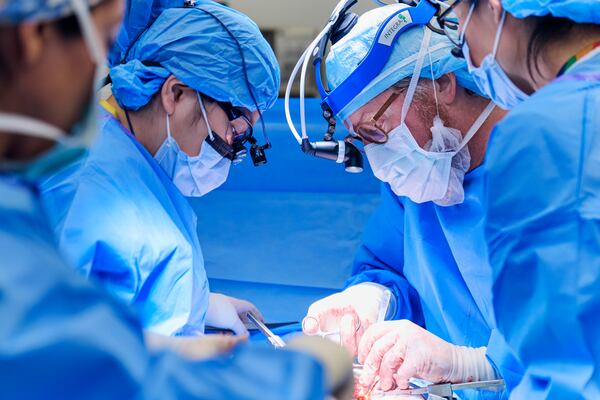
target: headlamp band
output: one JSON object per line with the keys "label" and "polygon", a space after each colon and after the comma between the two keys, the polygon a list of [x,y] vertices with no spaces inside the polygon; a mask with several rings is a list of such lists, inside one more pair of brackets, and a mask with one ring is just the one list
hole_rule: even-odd
{"label": "headlamp band", "polygon": [[360,94],[369,83],[381,72],[391,56],[395,44],[403,32],[415,27],[428,25],[437,13],[437,9],[428,1],[422,1],[415,7],[409,7],[399,10],[384,21],[378,31],[368,53],[358,66],[340,85],[330,92],[325,90],[321,76],[320,69],[322,58],[315,59],[315,66],[317,83],[322,99],[322,107],[328,107],[336,116],[349,103]]}

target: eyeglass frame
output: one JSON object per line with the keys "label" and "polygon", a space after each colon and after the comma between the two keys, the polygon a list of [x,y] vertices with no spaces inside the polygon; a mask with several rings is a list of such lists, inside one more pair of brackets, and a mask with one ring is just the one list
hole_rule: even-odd
{"label": "eyeglass frame", "polygon": [[463,28],[460,32],[458,36],[458,40],[455,39],[453,33],[448,31],[457,31],[458,29],[459,22],[452,18],[448,18],[448,14],[445,16],[438,18],[438,22],[443,31],[445,35],[448,39],[455,47],[452,52],[455,57],[460,58],[464,58],[464,54],[463,50],[466,40],[465,33],[473,12],[477,6],[478,0],[472,0],[470,7],[469,16],[465,22]]}
{"label": "eyeglass frame", "polygon": [[[398,85],[404,82],[404,79],[394,85],[392,88],[393,92],[369,121],[359,123],[356,129],[352,128],[352,133],[362,141],[363,143],[384,144],[389,140],[389,132],[386,132],[378,122],[391,106],[408,86],[399,88]],[[371,124],[369,128],[376,127],[384,138],[381,140],[373,140],[372,138],[364,137],[359,131],[361,127]]]}
{"label": "eyeglass frame", "polygon": [[225,113],[230,123],[240,118],[247,124],[248,128],[245,132],[242,133],[234,132],[238,135],[235,135],[233,141],[239,143],[244,144],[248,142],[253,135],[253,124],[244,112],[233,106],[230,103],[215,101],[219,106]]}

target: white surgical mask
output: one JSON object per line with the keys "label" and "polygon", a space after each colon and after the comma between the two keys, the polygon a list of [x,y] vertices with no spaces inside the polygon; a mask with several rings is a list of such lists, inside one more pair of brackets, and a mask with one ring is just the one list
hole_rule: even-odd
{"label": "white surgical mask", "polygon": [[436,115],[432,129],[432,141],[424,149],[419,146],[406,124],[402,124],[390,132],[388,141],[384,144],[370,144],[365,147],[366,154],[375,176],[383,182],[389,183],[395,194],[399,196],[405,196],[417,203],[422,203],[430,201],[442,206],[449,206],[462,203],[464,199],[464,190],[463,185],[464,177],[470,166],[470,154],[466,145],[473,135],[478,131],[495,107],[491,102],[476,121],[463,139],[460,131],[445,126],[442,120]]}
{"label": "white surgical mask", "polygon": [[[0,171],[9,171],[20,175],[27,180],[35,182],[75,162],[83,156],[97,133],[95,112],[96,98],[92,96],[80,119],[70,134],[57,127],[36,119],[22,115],[5,113],[0,112],[0,131],[45,139],[56,142],[51,149],[33,160],[19,161],[0,160]],[[94,95],[99,87],[100,78],[106,69],[106,52],[94,24],[87,4],[82,0],[71,0],[73,11],[78,20],[79,25],[90,56],[96,67],[93,89]]]}
{"label": "white surgical mask", "polygon": [[435,117],[431,130],[432,140],[424,149],[419,146],[406,124],[405,119],[413,99],[431,34],[427,29],[426,31],[403,106],[401,124],[388,134],[388,141],[384,144],[369,144],[364,148],[375,176],[382,181],[388,183],[396,195],[405,196],[417,203],[432,201],[439,205],[446,206],[458,204],[464,202],[464,191],[463,184],[464,176],[470,165],[470,155],[466,146],[469,141],[481,127],[495,107],[491,102],[473,124],[463,139],[459,130],[445,126],[439,115]]}
{"label": "white surgical mask", "polygon": [[[227,179],[231,165],[231,161],[223,157],[206,142],[202,144],[199,155],[192,157],[183,152],[171,134],[170,121],[168,113],[166,119],[167,137],[157,152],[154,157],[183,195],[190,197],[198,197],[203,196],[222,185]],[[199,100],[200,107],[210,135],[213,135],[203,103]]]}
{"label": "white surgical mask", "polygon": [[[480,90],[485,94],[500,107],[506,110],[510,110],[520,103],[530,97],[516,86],[497,62],[496,57],[507,11],[503,11],[501,21],[496,34],[493,50],[491,54],[486,55],[482,62],[480,67],[475,67],[472,62],[468,43],[464,41],[463,53],[468,65],[469,71]],[[475,3],[473,3],[468,15],[463,32],[465,32],[471,18],[474,8]]]}

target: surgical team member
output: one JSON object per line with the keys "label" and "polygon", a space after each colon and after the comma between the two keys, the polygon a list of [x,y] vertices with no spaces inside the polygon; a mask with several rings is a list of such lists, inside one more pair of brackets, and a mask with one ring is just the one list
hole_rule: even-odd
{"label": "surgical team member", "polygon": [[341,384],[350,372],[350,361],[331,343],[300,342],[290,346],[315,354],[315,358],[294,351],[239,347],[233,354],[203,362],[187,360],[170,352],[152,353],[148,351],[140,325],[127,306],[113,300],[67,265],[59,253],[41,205],[37,185],[40,175],[64,166],[78,153],[72,134],[67,134],[79,120],[92,92],[94,66],[104,62],[105,47],[113,40],[121,18],[123,2],[116,0],[85,1],[81,0],[2,0],[0,4],[0,168],[0,369],[0,389],[2,399],[105,399],[109,398],[250,399],[321,399],[330,392],[327,388]]}
{"label": "surgical team member", "polygon": [[[451,56],[453,45],[446,37],[432,33],[426,28],[410,28],[398,39],[390,59],[382,71],[338,116],[350,131],[366,144],[365,151],[375,175],[382,181],[382,202],[365,230],[363,242],[354,261],[353,272],[345,290],[316,302],[309,309],[303,325],[305,333],[340,332],[342,341],[365,365],[362,381],[368,387],[376,375],[380,376],[380,388],[406,387],[408,378],[415,376],[439,382],[494,378],[496,373],[484,355],[494,324],[491,301],[492,276],[483,239],[483,199],[485,175],[482,166],[492,126],[505,114],[480,95],[464,61]],[[327,60],[327,71],[330,87],[338,87],[353,71],[367,53],[383,21],[406,5],[391,5],[364,13],[349,34],[333,46]],[[420,346],[434,346],[444,367],[430,358],[424,360],[419,357]],[[414,95],[409,87],[414,74],[418,80]],[[469,359],[479,359],[478,364],[461,369]],[[415,69],[419,59],[424,62],[422,69]],[[432,371],[422,370],[426,361]],[[385,318],[392,321],[372,325]]]}
{"label": "surgical team member", "polygon": [[[198,6],[161,9],[163,1],[145,2],[132,2],[111,61],[112,96],[104,105],[99,138],[83,162],[50,178],[43,186],[43,197],[63,251],[79,270],[98,281],[112,293],[135,307],[139,312],[145,327],[152,332],[164,335],[195,335],[203,333],[205,325],[231,329],[241,335],[248,333],[241,318],[247,310],[261,315],[251,303],[219,294],[210,294],[202,252],[197,234],[197,217],[184,196],[202,196],[224,184],[234,159],[233,142],[247,140],[260,113],[270,108],[277,98],[280,81],[279,66],[272,50],[254,22],[244,15],[212,1],[200,2]],[[154,7],[156,18],[148,18],[148,7]]]}
{"label": "surgical team member", "polygon": [[516,354],[524,369],[523,379],[506,369],[502,371],[515,399],[567,399],[600,398],[600,251],[600,2],[596,0],[551,1],[545,0],[464,0],[456,9],[466,41],[463,47],[464,55],[479,86],[497,103],[512,111],[493,131],[486,163],[488,179],[486,202],[487,215],[486,232],[490,261],[494,271],[493,302],[497,325],[508,345],[502,352]]}

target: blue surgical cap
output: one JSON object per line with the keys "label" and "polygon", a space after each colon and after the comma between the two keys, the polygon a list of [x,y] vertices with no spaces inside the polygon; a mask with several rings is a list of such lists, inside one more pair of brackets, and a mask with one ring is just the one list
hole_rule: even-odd
{"label": "blue surgical cap", "polygon": [[115,65],[121,62],[128,49],[135,41],[156,19],[165,9],[184,6],[184,0],[126,0],[126,4],[125,15],[114,46],[112,48],[109,55],[109,61],[111,65]]}
{"label": "blue surgical cap", "polygon": [[[394,4],[374,9],[362,15],[351,31],[331,48],[326,61],[327,76],[329,87],[334,89],[350,76],[367,54],[382,23],[392,14],[399,10],[408,7],[403,4]],[[338,115],[343,121],[368,102],[401,80],[412,76],[424,34],[424,27],[414,27],[403,33],[397,41],[389,59],[383,69],[374,80],[369,83],[362,92],[347,105]],[[429,46],[429,54],[426,54],[420,77],[432,79],[432,75],[436,79],[447,73],[453,72],[456,76],[459,85],[480,94],[479,90],[470,75],[465,60],[456,58],[450,53],[454,46],[446,36],[433,33]]]}
{"label": "blue surgical cap", "polygon": [[113,84],[113,93],[119,104],[127,109],[137,110],[146,105],[159,90],[171,74],[190,87],[216,100],[229,103],[237,107],[244,107],[251,111],[270,109],[277,99],[280,85],[280,72],[278,63],[272,49],[262,35],[257,25],[248,17],[232,9],[211,1],[203,1],[193,8],[171,8],[163,11],[156,19],[133,43],[121,63],[113,62],[110,74]]}
{"label": "blue surgical cap", "polygon": [[[23,22],[45,21],[59,19],[70,15],[74,13],[73,4],[74,0],[0,0],[0,23],[17,24]],[[90,7],[100,3],[102,0],[79,0]]]}
{"label": "blue surgical cap", "polygon": [[600,0],[502,0],[503,8],[512,15],[518,18],[524,18],[530,16],[542,16],[549,15],[567,18],[579,23],[593,23],[600,24]]}

